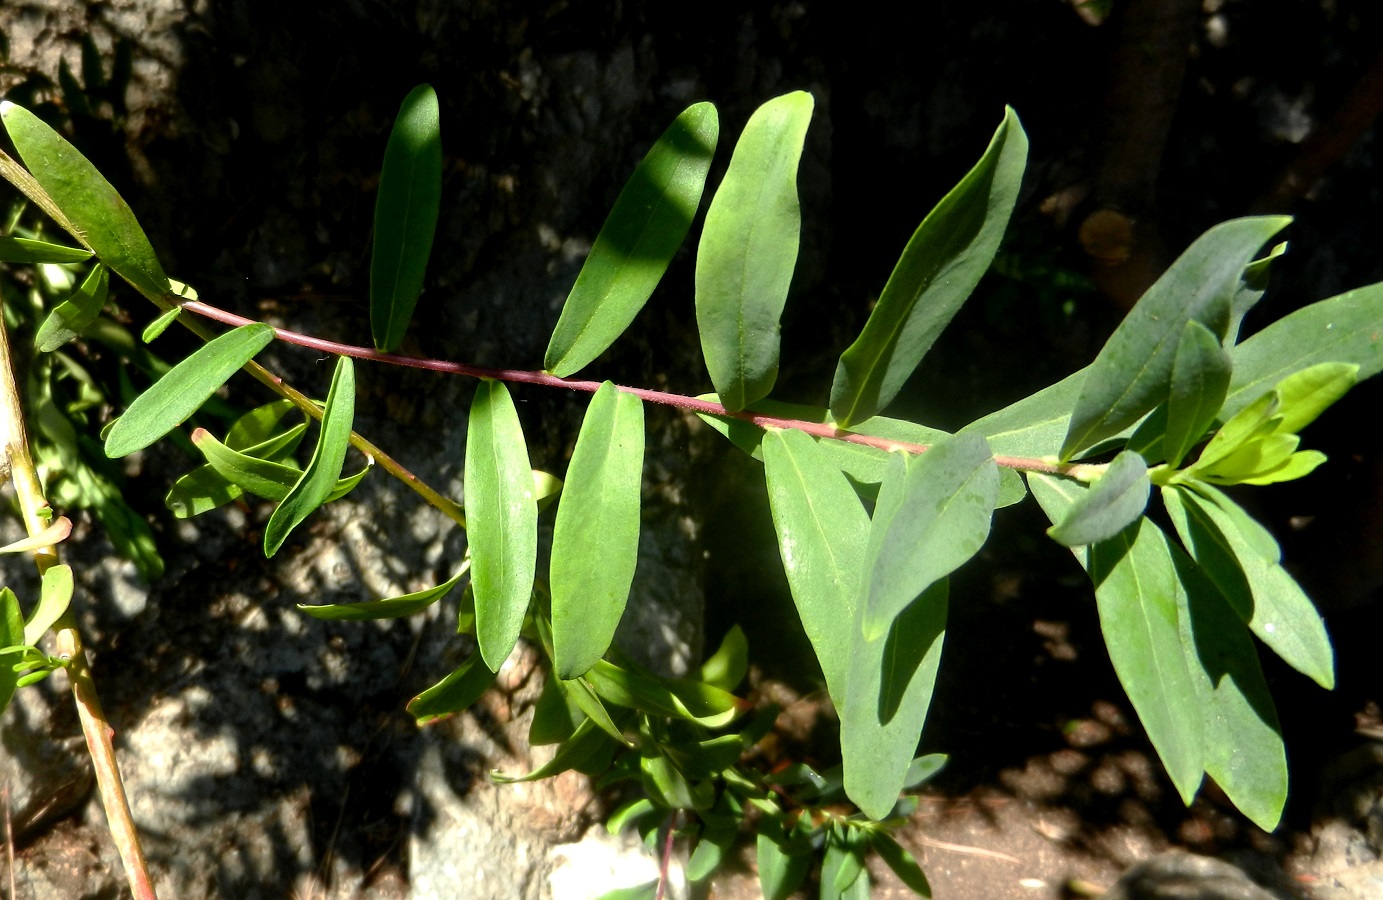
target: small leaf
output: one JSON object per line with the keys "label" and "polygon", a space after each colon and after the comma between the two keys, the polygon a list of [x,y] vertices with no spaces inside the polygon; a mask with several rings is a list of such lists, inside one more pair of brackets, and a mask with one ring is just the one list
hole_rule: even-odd
{"label": "small leaf", "polygon": [[1280,242],[1273,247],[1268,254],[1245,267],[1241,283],[1234,296],[1231,306],[1232,311],[1230,326],[1223,345],[1230,348],[1237,343],[1239,330],[1243,318],[1259,301],[1267,289],[1271,267],[1275,260],[1286,252],[1288,246],[1287,242]]}
{"label": "small leaf", "polygon": [[403,101],[385,151],[374,215],[374,241],[370,270],[371,327],[376,348],[386,353],[395,350],[403,340],[422,288],[440,210],[442,159],[438,100],[431,86],[424,84],[414,88]]}
{"label": "small leaf", "polygon": [[[74,589],[73,573],[70,565],[60,564],[49,568],[43,575],[39,601],[29,617],[23,629],[23,644],[36,645],[67,609],[72,598]],[[0,642],[0,646],[8,645]]]}
{"label": "small leaf", "polygon": [[625,737],[622,728],[617,724],[589,682],[581,679],[573,679],[563,684],[568,694],[586,716],[611,738],[626,746],[632,746],[631,741]]}
{"label": "small leaf", "polygon": [[624,828],[638,819],[657,811],[657,807],[648,798],[639,798],[627,803],[609,815],[605,824],[606,832],[612,835],[618,835]]}
{"label": "small leaf", "polygon": [[611,757],[611,752],[617,745],[588,718],[576,730],[572,737],[559,746],[552,760],[524,776],[509,776],[496,770],[491,772],[491,780],[498,784],[520,783],[547,779],[572,769],[589,772],[606,768]]}
{"label": "small leaf", "polygon": [[359,621],[397,618],[413,615],[424,610],[448,594],[463,578],[470,566],[464,565],[457,573],[445,582],[423,590],[396,597],[358,603],[321,605],[297,604],[298,609],[316,619],[338,621]]}
{"label": "small leaf", "polygon": [[714,784],[709,781],[694,782],[688,779],[666,755],[660,753],[650,756],[646,755],[640,758],[640,770],[643,788],[653,800],[664,808],[676,810],[702,810],[710,808],[715,798]]}
{"label": "small leaf", "polygon": [[904,790],[912,790],[928,781],[942,770],[948,761],[947,754],[934,753],[915,758],[910,765],[904,783]]}
{"label": "small leaf", "polygon": [[554,653],[553,666],[559,678],[568,679],[584,673],[603,655],[612,640],[626,604],[637,561],[640,523],[640,495],[644,442],[644,418],[641,400],[605,381],[590,403],[569,465],[553,531],[550,578]]}
{"label": "small leaf", "polygon": [[1359,368],[1357,364],[1329,362],[1318,364],[1289,375],[1277,384],[1275,390],[1280,402],[1277,414],[1283,418],[1278,431],[1296,434],[1312,422],[1323,412],[1341,398],[1357,383]]}
{"label": "small leaf", "polygon": [[702,101],[685,110],[651,148],[622,190],[594,243],[564,307],[545,354],[544,368],[561,378],[573,374],[598,357],[624,332],[649,298],[684,239],[697,211],[718,137],[718,118],[714,105]]}
{"label": "small leaf", "polygon": [[[732,814],[701,814],[704,825],[700,838],[687,863],[685,873],[688,881],[695,883],[704,880],[714,872],[731,849],[739,829],[739,817]],[[723,794],[717,805],[717,812],[727,806],[726,800]]]}
{"label": "small leaf", "polygon": [[686,679],[666,679],[649,677],[623,668],[601,659],[583,677],[601,697],[613,704],[655,715],[689,720],[708,728],[724,728],[743,711],[742,705],[732,694],[711,685]]}
{"label": "small leaf", "polygon": [[915,858],[890,835],[881,831],[871,832],[871,842],[874,849],[889,867],[908,887],[920,896],[931,897],[930,886]]}
{"label": "small leaf", "polygon": [[1189,474],[1209,471],[1253,441],[1258,440],[1276,431],[1281,419],[1275,419],[1280,403],[1275,393],[1269,392],[1262,395],[1253,403],[1242,409],[1225,423],[1201,452],[1196,462],[1186,470]]}
{"label": "small leaf", "polygon": [[705,660],[696,673],[696,679],[728,692],[733,692],[743,680],[748,670],[748,641],[739,625],[733,625],[727,632],[714,654]]}
{"label": "small leaf", "polygon": [[242,489],[227,480],[208,464],[200,466],[179,478],[165,497],[165,506],[179,519],[196,516],[231,502],[243,495]]}
{"label": "small leaf", "polygon": [[163,333],[179,316],[182,310],[182,306],[176,306],[163,313],[147,326],[140,337],[144,343],[150,343]]}
{"label": "small leaf", "polygon": [[533,497],[534,482],[524,437],[512,399],[502,383],[486,380],[478,385],[471,407],[464,467],[464,484],[479,646],[487,665],[496,672],[515,646],[530,599],[536,567],[537,533],[537,509]]}
{"label": "small leaf", "polygon": [[55,520],[38,532],[27,537],[11,543],[0,548],[0,554],[19,553],[26,553],[48,548],[53,546],[69,537],[72,529],[72,522],[64,516],[60,516]]}
{"label": "small leaf", "polygon": [[1232,313],[1232,302],[1245,268],[1259,248],[1290,221],[1286,216],[1236,219],[1213,227],[1193,243],[1141,298],[1102,348],[1084,380],[1060,454],[1063,461],[1128,427],[1165,400],[1178,343],[1188,321],[1198,321],[1219,338],[1226,334]]}
{"label": "small leaf", "polygon": [[[22,613],[17,598],[9,588],[3,586],[0,590],[0,648],[24,644],[25,629]],[[17,686],[18,675],[10,665],[0,665],[0,715],[4,712]]]}
{"label": "small leaf", "polygon": [[708,209],[696,261],[696,314],[703,352],[713,384],[727,409],[737,410],[768,395],[776,379],[779,359],[779,323],[797,259],[801,220],[796,185],[798,165],[814,102],[810,94],[799,91],[770,100],[752,115],[737,144],[729,167]]}
{"label": "small leaf", "polygon": [[342,468],[352,432],[355,398],[355,382],[352,359],[342,355],[338,359],[324,409],[318,441],[311,458],[301,477],[275,509],[265,527],[264,548],[266,557],[272,557],[280,548],[290,533],[314,511],[328,500],[335,487]]}
{"label": "small leaf", "polygon": [[[837,838],[838,828],[829,830],[823,857],[820,878],[819,900],[853,900],[857,897],[869,898],[868,883],[869,879],[859,847]],[[863,893],[858,892],[854,887],[863,880]]]}
{"label": "small leaf", "polygon": [[227,433],[225,444],[232,449],[243,451],[264,443],[280,433],[278,427],[283,418],[297,408],[291,400],[280,399],[258,407],[243,415],[234,423]]}
{"label": "small leaf", "polygon": [[1190,320],[1186,324],[1175,354],[1171,375],[1170,394],[1166,409],[1166,429],[1163,439],[1163,454],[1169,466],[1176,467],[1214,422],[1226,396],[1232,372],[1231,356],[1221,345],[1216,335],[1198,321]]}
{"label": "small leaf", "polygon": [[756,844],[757,851],[756,855],[760,887],[765,900],[786,900],[804,880],[810,868],[811,858],[809,854],[800,852],[791,853],[785,848],[786,838],[782,836],[782,826],[773,820],[762,820]]}
{"label": "small leaf", "polygon": [[1324,454],[1309,450],[1294,453],[1279,465],[1251,476],[1238,479],[1237,483],[1255,485],[1264,485],[1295,480],[1310,474],[1328,460]]}
{"label": "small leaf", "polygon": [[120,195],[89,161],[55,131],[32,113],[8,101],[0,103],[0,115],[21,157],[36,180],[74,227],[79,238],[90,247],[102,262],[150,298],[162,298],[169,290],[168,279],[154,251],[133,213]]}
{"label": "small leaf", "polygon": [[103,309],[108,295],[109,269],[98,263],[69,297],[52,311],[40,327],[35,339],[36,345],[41,352],[52,352],[84,332],[97,318]]}
{"label": "small leaf", "polygon": [[983,437],[973,432],[965,432],[932,447],[905,468],[896,462],[883,483],[869,533],[861,593],[864,637],[872,641],[882,637],[901,610],[934,583],[952,572],[976,554],[987,538],[999,488],[998,469]]}
{"label": "small leaf", "polygon": [[540,746],[562,742],[571,737],[579,725],[588,719],[560,678],[548,677],[544,680],[542,692],[536,704],[528,735],[529,745]]}
{"label": "small leaf", "polygon": [[10,236],[0,236],[0,263],[39,264],[72,264],[84,262],[92,256],[91,251],[81,248],[75,248],[33,239],[18,238]]}
{"label": "small leaf", "polygon": [[1147,506],[1150,489],[1147,465],[1138,454],[1125,450],[1113,460],[1104,474],[1068,509],[1059,523],[1048,529],[1048,534],[1056,541],[1070,547],[1089,545],[1115,536],[1143,514]]}
{"label": "small leaf", "polygon": [[412,699],[407,706],[407,711],[414,716],[419,725],[426,725],[445,717],[458,713],[475,703],[494,680],[495,674],[484,665],[478,653],[472,653],[464,662],[439,682]]}
{"label": "small leaf", "polygon": [[135,400],[105,435],[105,452],[109,458],[118,458],[151,445],[189,417],[232,375],[272,341],[275,333],[269,325],[256,323],[241,327],[220,336],[195,351],[163,376]]}
{"label": "small leaf", "polygon": [[980,161],[923,220],[905,248],[859,337],[841,356],[834,376],[830,408],[844,428],[871,417],[889,404],[988,269],[1004,233],[1020,190],[1029,143],[1015,112],[1006,107],[1005,116]]}

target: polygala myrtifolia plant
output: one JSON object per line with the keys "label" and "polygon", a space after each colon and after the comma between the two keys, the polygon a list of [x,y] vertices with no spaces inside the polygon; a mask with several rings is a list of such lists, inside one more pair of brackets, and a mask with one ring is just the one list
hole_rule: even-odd
{"label": "polygala myrtifolia plant", "polygon": [[[761,885],[770,899],[790,894],[821,851],[821,897],[868,897],[866,854],[876,852],[918,893],[928,892],[922,870],[888,833],[915,807],[903,793],[936,772],[944,757],[914,758],[942,656],[949,576],[984,545],[994,510],[1032,494],[1054,524],[1047,532],[1089,571],[1110,660],[1172,781],[1188,805],[1207,774],[1248,818],[1267,831],[1278,825],[1288,788],[1283,740],[1252,638],[1327,689],[1334,681],[1332,648],[1316,609],[1281,565],[1277,542],[1221,488],[1300,479],[1325,460],[1300,446],[1299,432],[1359,380],[1383,369],[1383,285],[1358,290],[1305,307],[1240,343],[1240,321],[1262,295],[1285,217],[1230,220],[1203,234],[1142,297],[1090,366],[953,434],[881,415],[991,263],[1019,193],[1028,140],[1010,109],[978,164],[931,210],[911,238],[857,340],[840,356],[827,409],[771,400],[779,359],[779,324],[799,249],[797,167],[814,100],[800,91],[769,100],[749,120],[705,215],[695,263],[696,318],[713,393],[695,398],[571,378],[602,354],[634,320],[692,227],[719,135],[716,108],[700,102],[681,114],[640,162],[597,237],[558,320],[540,371],[498,370],[396,355],[421,290],[440,203],[442,162],[437,97],[424,85],[407,96],[383,156],[369,288],[374,349],[291,333],[216,309],[166,275],[128,206],[85,158],[31,112],[7,102],[0,112],[27,171],[5,156],[3,174],[83,246],[0,237],[4,261],[91,266],[39,330],[39,350],[53,352],[98,320],[112,271],[164,311],[143,335],[147,343],[176,318],[208,341],[137,396],[103,434],[108,457],[130,455],[174,431],[242,367],[280,396],[236,420],[220,438],[200,427],[190,437],[206,461],[174,484],[166,505],[184,518],[250,493],[277,503],[263,534],[268,556],[319,506],[348,492],[377,466],[398,477],[467,530],[469,548],[449,581],[422,592],[367,603],[300,607],[316,618],[366,620],[415,614],[464,584],[457,630],[474,635],[476,652],[407,706],[420,723],[465,710],[488,687],[521,635],[542,649],[552,671],[532,719],[531,742],[558,745],[554,759],[522,779],[543,778],[572,768],[642,789],[608,824],[636,824],[667,861],[677,834],[689,843],[688,877],[706,878],[747,816],[756,826]],[[734,727],[749,706],[732,693],[745,675],[747,647],[737,628],[691,678],[655,678],[610,647],[635,573],[646,401],[690,409],[763,464],[781,556],[795,603],[841,721],[841,767],[820,773],[803,764],[767,775],[748,752],[772,724],[771,711]],[[356,358],[476,376],[464,464],[465,508],[434,491],[352,430]],[[507,382],[563,387],[593,394],[564,480],[532,470]],[[4,592],[0,642],[16,662],[0,696],[73,658],[47,656],[34,646],[67,605],[72,576],[51,568],[27,622],[14,595]],[[326,402],[309,400],[252,361],[275,338],[338,356]],[[549,581],[536,580],[538,516],[555,505]],[[49,554],[67,530],[30,515],[33,545]],[[1174,535],[1146,515],[1155,485]],[[305,466],[298,452],[312,418],[322,422]],[[238,326],[214,338],[196,315]],[[351,445],[367,464],[342,477]]]}

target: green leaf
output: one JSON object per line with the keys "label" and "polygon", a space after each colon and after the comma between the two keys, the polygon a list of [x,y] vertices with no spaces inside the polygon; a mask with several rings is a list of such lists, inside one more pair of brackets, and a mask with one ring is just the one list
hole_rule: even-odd
{"label": "green leaf", "polygon": [[405,335],[422,288],[438,218],[441,193],[442,157],[438,100],[431,86],[425,84],[415,87],[403,101],[385,151],[374,215],[374,241],[370,270],[370,301],[372,334],[376,348],[387,353],[397,348]]}
{"label": "green leaf", "polygon": [[728,692],[733,692],[744,678],[748,670],[748,641],[739,625],[733,625],[727,632],[714,654],[704,661],[696,674],[696,679]]}
{"label": "green leaf", "polygon": [[92,256],[91,251],[37,240],[4,236],[0,236],[0,263],[41,264],[71,264],[84,262]]}
{"label": "green leaf", "polygon": [[837,421],[846,427],[879,413],[894,397],[988,269],[1006,229],[1020,189],[1029,143],[1015,112],[1006,107],[1005,116],[980,161],[922,221],[905,248],[859,337],[841,356],[833,381],[830,407]]}
{"label": "green leaf", "polygon": [[618,742],[627,746],[632,746],[631,741],[625,737],[622,729],[614,720],[593,688],[586,680],[574,679],[566,682],[564,686],[568,694],[585,715],[609,736]]}
{"label": "green leaf", "polygon": [[123,277],[148,297],[162,297],[169,292],[168,280],[152,247],[129,207],[114,188],[85,157],[49,126],[30,112],[8,101],[0,103],[0,116],[21,157],[35,179],[76,229],[78,238],[90,247],[102,263]]}
{"label": "green leaf", "polygon": [[1065,513],[1060,522],[1049,529],[1048,534],[1056,541],[1070,547],[1084,546],[1114,537],[1142,515],[1147,506],[1150,489],[1147,465],[1137,453],[1124,451],[1113,460],[1106,471]]}
{"label": "green leaf", "polygon": [[1280,403],[1275,393],[1269,392],[1262,395],[1250,405],[1242,409],[1225,423],[1201,452],[1195,463],[1185,471],[1197,474],[1212,471],[1218,464],[1227,459],[1254,441],[1273,434],[1282,420],[1276,417]]}
{"label": "green leaf", "polygon": [[821,868],[819,900],[854,900],[858,898],[869,899],[869,876],[865,868],[859,840],[843,840],[839,835],[843,829],[831,828],[828,832]]}
{"label": "green leaf", "polygon": [[580,725],[572,736],[560,746],[551,760],[537,769],[523,776],[509,776],[497,771],[491,772],[491,779],[498,784],[518,783],[542,780],[572,769],[584,770],[592,761],[600,758],[601,754],[614,746],[610,738],[587,718]]}
{"label": "green leaf", "polygon": [[236,420],[227,433],[225,444],[231,448],[242,451],[261,444],[279,434],[279,425],[285,416],[294,411],[296,407],[291,400],[281,399],[257,407]]}
{"label": "green leaf", "polygon": [[1359,368],[1357,364],[1328,362],[1318,364],[1289,375],[1277,384],[1275,390],[1280,402],[1277,413],[1282,419],[1278,432],[1296,433],[1311,423],[1323,412],[1341,398],[1357,383]]}
{"label": "green leaf", "polygon": [[1309,305],[1273,323],[1231,350],[1234,363],[1234,373],[1221,416],[1230,417],[1277,386],[1284,378],[1319,363],[1334,362],[1358,365],[1357,380],[1362,381],[1383,370],[1383,284],[1375,284]]}
{"label": "green leaf", "polygon": [[893,838],[885,832],[876,831],[871,833],[871,842],[874,849],[889,867],[911,890],[923,897],[931,897],[930,886],[915,858]]}
{"label": "green leaf", "polygon": [[233,501],[243,495],[242,489],[228,481],[209,465],[202,465],[179,478],[165,497],[165,505],[178,519],[187,518],[204,513]]}
{"label": "green leaf", "polygon": [[592,397],[568,469],[554,527],[550,578],[555,672],[561,678],[570,679],[586,672],[607,651],[626,605],[637,561],[640,521],[640,495],[644,442],[644,418],[641,400],[606,381]]}
{"label": "green leaf", "polygon": [[1309,450],[1294,453],[1279,465],[1259,472],[1251,476],[1239,478],[1236,483],[1255,485],[1264,485],[1289,481],[1305,477],[1328,460],[1324,454]]}
{"label": "green leaf", "polygon": [[882,637],[901,610],[933,584],[958,568],[978,551],[987,538],[1000,484],[997,467],[982,435],[966,431],[936,445],[906,466],[898,459],[883,482],[869,534],[861,593],[863,633],[871,642]]}
{"label": "green leaf", "polygon": [[336,486],[349,444],[353,421],[355,397],[355,382],[352,359],[342,355],[338,360],[324,408],[319,438],[310,460],[299,479],[275,509],[265,527],[264,548],[266,557],[273,557],[291,532],[314,511],[328,500]]}
{"label": "green leaf", "polygon": [[[24,639],[25,629],[22,613],[17,598],[7,586],[0,589],[0,648],[15,646],[27,643]],[[4,712],[17,686],[18,676],[11,665],[0,664],[0,715]]]}
{"label": "green leaf", "polygon": [[[39,601],[24,626],[22,644],[35,645],[69,607],[74,588],[73,573],[70,565],[60,564],[51,567],[43,574]],[[5,642],[1,646],[9,646]]]}
{"label": "green leaf", "polygon": [[690,781],[667,756],[656,752],[652,755],[643,755],[640,760],[640,770],[643,788],[655,802],[668,809],[695,810],[709,809],[715,800],[715,784],[710,781]]}
{"label": "green leaf", "polygon": [[782,562],[801,621],[825,676],[829,692],[838,709],[844,705],[852,637],[840,624],[854,621],[856,596],[869,532],[869,518],[842,471],[826,460],[817,442],[800,431],[776,430],[763,435],[763,452],[770,503]]}
{"label": "green leaf", "polygon": [[488,666],[497,671],[515,645],[530,601],[536,566],[537,534],[537,509],[533,497],[534,482],[523,433],[510,394],[501,382],[486,380],[479,383],[471,406],[464,469],[464,484],[479,646]]}
{"label": "green leaf", "polygon": [[948,585],[938,580],[894,619],[885,636],[869,642],[862,632],[862,608],[857,608],[852,630],[854,643],[850,654],[846,704],[840,711],[845,790],[848,796],[870,819],[881,820],[888,817],[903,789],[931,701],[942,650],[947,612]]}
{"label": "green leaf", "polygon": [[396,597],[358,603],[321,605],[298,604],[297,609],[317,619],[339,621],[358,621],[397,618],[413,615],[424,610],[450,592],[464,576],[470,566],[464,565],[457,573],[445,582],[423,590]]}
{"label": "green leaf", "polygon": [[583,677],[600,696],[613,704],[659,716],[689,720],[708,728],[721,728],[727,725],[743,711],[741,703],[731,694],[714,686],[687,679],[667,679],[648,677],[601,659]]}
{"label": "green leaf", "polygon": [[703,352],[713,384],[727,409],[737,410],[769,394],[776,379],[779,357],[779,321],[794,271],[800,238],[800,208],[796,187],[798,163],[814,103],[810,94],[798,91],[775,98],[759,108],[750,119],[738,141],[729,168],[708,209],[696,262],[696,314]]}
{"label": "green leaf", "polygon": [[439,682],[412,699],[407,706],[407,711],[414,716],[419,725],[425,725],[462,711],[475,703],[494,681],[495,673],[484,664],[479,653],[472,653],[465,661]]}
{"label": "green leaf", "polygon": [[773,819],[765,819],[761,821],[756,843],[756,855],[760,886],[765,900],[786,900],[804,880],[810,868],[811,858],[809,853],[797,851],[796,847],[790,847],[779,822]]}
{"label": "green leaf", "polygon": [[1170,548],[1179,576],[1177,599],[1181,636],[1191,675],[1198,693],[1205,738],[1205,770],[1241,812],[1268,833],[1277,827],[1287,798],[1288,775],[1284,744],[1273,703],[1250,638],[1220,593],[1201,570],[1174,545]]}
{"label": "green leaf", "polygon": [[685,110],[650,149],[623,189],[595,241],[561,313],[544,358],[545,369],[560,377],[570,376],[598,357],[624,332],[647,301],[686,236],[698,207],[718,137],[718,118],[714,105],[701,101]]}
{"label": "green leaf", "polygon": [[41,325],[35,339],[36,345],[41,352],[52,352],[84,332],[99,317],[108,296],[109,270],[98,262],[71,295],[54,309]]}
{"label": "green leaf", "polygon": [[614,889],[598,896],[595,900],[655,900],[657,895],[658,879],[633,886]]}
{"label": "green leaf", "polygon": [[549,677],[544,680],[542,692],[534,708],[534,715],[530,725],[528,737],[530,745],[537,746],[558,743],[571,737],[577,727],[587,718],[560,679]]}
{"label": "green leaf", "polygon": [[1314,605],[1280,564],[1277,546],[1268,535],[1266,543],[1258,532],[1262,528],[1224,494],[1203,484],[1191,489],[1178,485],[1162,489],[1162,496],[1172,522],[1187,551],[1249,629],[1287,663],[1328,690],[1335,684],[1333,651],[1324,624]]}
{"label": "green leaf", "polygon": [[701,835],[686,865],[685,873],[688,880],[694,883],[704,880],[718,868],[723,858],[730,852],[739,829],[739,817],[729,812],[727,798],[723,793],[716,807],[717,813],[703,813],[701,817],[704,825]]}
{"label": "green leaf", "polygon": [[641,818],[657,811],[657,807],[648,798],[638,798],[627,803],[609,815],[605,824],[607,832],[612,835],[617,835],[628,825]]}
{"label": "green leaf", "polygon": [[1226,334],[1232,313],[1232,302],[1244,270],[1255,252],[1290,221],[1287,217],[1242,218],[1217,225],[1198,238],[1146,292],[1102,348],[1083,383],[1061,451],[1063,461],[1131,425],[1165,400],[1178,344],[1188,321],[1199,321],[1219,338]]}
{"label": "green leaf", "polygon": [[[1146,516],[1116,536],[1075,553],[1094,583],[1101,628],[1113,667],[1183,801],[1189,805],[1200,785],[1206,755],[1197,690],[1182,643],[1177,598],[1182,590],[1167,538]],[[1084,489],[1070,481],[1032,472],[1029,476],[1029,488],[1050,519],[1060,520]]]}
{"label": "green leaf", "polygon": [[118,458],[151,445],[189,417],[236,371],[248,362],[274,339],[274,330],[268,325],[256,323],[237,328],[212,340],[179,363],[133,401],[127,410],[111,427],[105,436],[105,452],[109,458]]}
{"label": "green leaf", "polygon": [[145,343],[150,343],[163,333],[172,322],[178,318],[182,310],[182,306],[176,306],[161,314],[146,327],[141,336],[141,340]]}
{"label": "green leaf", "polygon": [[1087,367],[1040,391],[975,421],[968,428],[985,436],[995,454],[1012,456],[1041,457],[1049,455],[1060,444],[1069,428],[1071,413],[1088,371]]}
{"label": "green leaf", "polygon": [[1176,467],[1214,422],[1226,396],[1232,372],[1232,359],[1215,334],[1196,320],[1188,320],[1177,347],[1171,373],[1170,394],[1166,407],[1166,427],[1162,447],[1164,456],[1169,466]]}
{"label": "green leaf", "polygon": [[1287,242],[1280,242],[1273,247],[1269,253],[1245,267],[1242,282],[1235,294],[1231,306],[1232,310],[1230,326],[1224,342],[1224,346],[1231,347],[1238,341],[1238,334],[1243,317],[1256,305],[1266,291],[1273,262],[1287,251],[1288,246]]}

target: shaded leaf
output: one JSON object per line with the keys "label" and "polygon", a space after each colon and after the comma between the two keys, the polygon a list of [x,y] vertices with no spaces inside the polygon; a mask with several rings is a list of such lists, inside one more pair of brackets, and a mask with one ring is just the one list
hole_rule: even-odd
{"label": "shaded leaf", "polygon": [[1138,454],[1126,450],[1116,457],[1102,476],[1067,509],[1059,523],[1048,529],[1048,534],[1056,541],[1070,547],[1081,546],[1112,538],[1140,517],[1147,507],[1150,487],[1147,465]]}
{"label": "shaded leaf", "polygon": [[[0,587],[0,648],[15,646],[24,644],[24,623],[22,613],[16,595],[7,587]],[[0,664],[0,713],[4,712],[17,686],[18,676],[11,665]]]}
{"label": "shaded leaf", "polygon": [[627,601],[637,561],[640,523],[640,494],[644,444],[644,418],[641,400],[606,381],[592,397],[568,469],[554,527],[550,569],[554,670],[564,680],[583,674],[603,655],[612,640]]}
{"label": "shaded leaf", "polygon": [[420,294],[433,241],[440,206],[442,163],[438,100],[431,86],[425,84],[415,87],[403,101],[386,146],[374,213],[374,240],[370,271],[370,303],[372,332],[376,349],[386,352],[396,349],[404,337]]}
{"label": "shaded leaf", "polygon": [[871,834],[871,842],[874,849],[889,867],[911,890],[923,897],[931,897],[930,886],[915,858],[891,836],[885,832],[877,831]]}
{"label": "shaded leaf", "polygon": [[135,399],[105,435],[105,452],[109,458],[118,458],[151,445],[189,417],[236,371],[248,362],[274,339],[274,330],[268,325],[256,323],[238,328],[216,338],[192,353]]}
{"label": "shaded leaf", "polygon": [[779,820],[766,819],[761,822],[756,842],[756,857],[760,887],[765,900],[786,900],[804,880],[810,868],[811,856],[804,852],[790,852]]}
{"label": "shaded leaf", "polygon": [[716,651],[701,664],[696,675],[697,679],[725,691],[732,692],[744,678],[748,670],[748,641],[739,625],[733,625],[727,632]]}
{"label": "shaded leaf", "polygon": [[9,236],[0,236],[0,263],[41,264],[72,264],[84,262],[92,256],[92,252],[84,248],[75,248],[43,241]]}
{"label": "shaded leaf", "polygon": [[1163,438],[1163,456],[1171,467],[1177,466],[1192,447],[1198,442],[1215,420],[1226,395],[1232,373],[1232,359],[1215,334],[1198,321],[1190,320],[1186,324],[1175,354],[1171,375],[1170,392],[1166,407],[1166,428]]}
{"label": "shaded leaf", "polygon": [[814,104],[812,96],[800,91],[778,97],[761,106],[750,119],[736,146],[732,160],[707,212],[696,261],[696,314],[703,352],[713,385],[727,409],[737,410],[769,394],[776,379],[779,357],[779,321],[794,271],[800,236],[800,209],[796,186],[798,163]]}
{"label": "shaded leaf", "polygon": [[830,407],[836,419],[846,428],[881,411],[897,393],[990,266],[1018,196],[1029,144],[1015,111],[1006,107],[1005,116],[980,161],[924,218],[905,248],[859,337],[841,356],[833,380]]}
{"label": "shaded leaf", "polygon": [[108,295],[109,270],[98,262],[69,297],[51,311],[40,327],[35,339],[35,344],[41,352],[52,352],[84,332],[96,319],[103,309]]}
{"label": "shaded leaf", "polygon": [[701,881],[713,873],[730,850],[738,834],[740,817],[730,804],[730,798],[723,793],[716,805],[714,812],[702,814],[703,827],[700,837],[686,865],[685,872],[687,879],[693,883]]}
{"label": "shaded leaf", "polygon": [[412,699],[407,706],[407,711],[412,714],[419,725],[425,725],[462,711],[472,705],[494,681],[495,675],[481,660],[479,653],[472,653],[465,661],[439,682]]}
{"label": "shaded leaf", "polygon": [[1280,242],[1273,247],[1268,254],[1245,267],[1241,283],[1233,298],[1231,306],[1231,321],[1223,346],[1230,347],[1237,343],[1239,330],[1243,318],[1259,301],[1267,289],[1271,267],[1275,260],[1286,252],[1288,246],[1287,242]]}
{"label": "shaded leaf", "polygon": [[469,566],[464,564],[459,571],[445,582],[423,590],[391,598],[357,603],[320,605],[298,604],[297,609],[319,620],[336,620],[357,621],[397,618],[412,615],[424,610],[448,594],[463,578]]}
{"label": "shaded leaf", "polygon": [[549,677],[544,680],[542,692],[536,704],[528,735],[529,745],[538,746],[562,742],[570,738],[580,724],[587,718],[560,679]]}
{"label": "shaded leaf", "polygon": [[146,327],[142,333],[141,340],[145,343],[150,343],[163,333],[172,322],[178,318],[182,310],[181,306],[176,306],[161,314]]}
{"label": "shaded leaf", "polygon": [[588,682],[580,679],[574,679],[564,683],[568,694],[586,716],[592,722],[614,740],[627,746],[632,746],[632,742],[624,736],[623,730],[616,723],[599,696]]}
{"label": "shaded leaf", "polygon": [[697,210],[718,137],[718,118],[714,105],[702,101],[685,110],[651,148],[621,192],[596,239],[564,306],[544,357],[544,368],[560,377],[570,376],[596,358],[623,333],[649,298],[684,239]]}

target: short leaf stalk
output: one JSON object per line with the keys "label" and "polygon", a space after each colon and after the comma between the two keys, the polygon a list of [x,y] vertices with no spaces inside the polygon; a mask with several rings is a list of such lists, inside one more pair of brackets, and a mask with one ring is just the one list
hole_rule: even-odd
{"label": "short leaf stalk", "polygon": [[[101,706],[73,611],[69,608],[53,626],[56,655],[67,663],[66,670],[112,836],[124,865],[133,897],[137,900],[152,900],[156,895],[125,792],[115,756],[114,731]],[[42,512],[49,509],[31,457],[3,319],[0,315],[0,471],[7,467],[16,491],[27,532],[32,536],[49,526]],[[40,577],[60,561],[55,546],[37,549],[32,553]]]}

